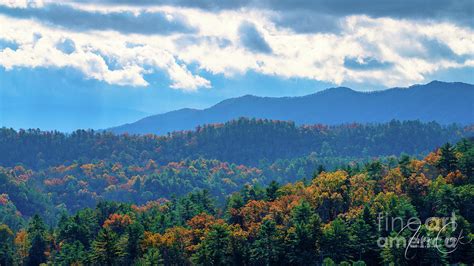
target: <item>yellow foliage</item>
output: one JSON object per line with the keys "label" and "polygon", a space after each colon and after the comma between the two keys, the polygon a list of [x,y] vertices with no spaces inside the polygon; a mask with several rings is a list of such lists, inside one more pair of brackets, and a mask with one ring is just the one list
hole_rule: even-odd
{"label": "yellow foliage", "polygon": [[369,179],[366,174],[359,174],[350,178],[350,190],[351,206],[360,206],[365,204],[369,202],[374,197],[375,191],[374,193],[375,182]]}
{"label": "yellow foliage", "polygon": [[386,176],[384,176],[380,182],[384,192],[393,192],[397,194],[402,194],[403,192],[403,186],[405,179],[400,170],[400,168],[394,168],[389,171]]}
{"label": "yellow foliage", "polygon": [[28,252],[30,247],[30,244],[28,240],[28,233],[24,230],[20,230],[16,235],[15,240],[14,238],[14,243],[16,247],[17,253],[22,262],[23,260],[28,256]]}

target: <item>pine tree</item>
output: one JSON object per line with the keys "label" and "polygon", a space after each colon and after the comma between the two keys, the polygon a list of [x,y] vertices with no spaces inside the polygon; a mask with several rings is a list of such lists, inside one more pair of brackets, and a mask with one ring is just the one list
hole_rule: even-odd
{"label": "pine tree", "polygon": [[45,253],[48,247],[48,243],[46,239],[46,229],[45,225],[43,221],[38,215],[34,215],[32,219],[27,230],[28,232],[29,240],[31,244],[28,254],[29,254],[27,260],[27,265],[38,265],[47,261],[47,258]]}
{"label": "pine tree", "polygon": [[400,168],[400,170],[403,176],[407,178],[411,175],[411,171],[409,167],[410,162],[410,158],[408,155],[404,154],[403,154],[400,159],[398,163]]}
{"label": "pine tree", "polygon": [[257,237],[252,247],[251,252],[251,260],[254,264],[259,265],[271,265],[278,264],[282,259],[284,249],[280,233],[279,233],[277,228],[275,222],[271,220],[265,220],[260,227],[258,233]]}
{"label": "pine tree", "polygon": [[121,252],[117,245],[118,241],[117,235],[110,229],[106,228],[100,230],[98,235],[96,239],[92,244],[92,259],[94,263],[105,265],[113,265],[117,261],[117,257]]}
{"label": "pine tree", "polygon": [[230,240],[230,233],[226,226],[219,224],[214,224],[208,234],[200,245],[196,255],[194,259],[197,264],[208,265],[227,265],[231,263],[232,253],[231,255]]}
{"label": "pine tree", "polygon": [[11,229],[6,225],[4,224],[0,224],[0,265],[12,265],[13,263],[13,233]]}
{"label": "pine tree", "polygon": [[60,252],[57,253],[54,258],[54,264],[61,265],[77,265],[84,264],[85,261],[87,257],[87,255],[84,249],[84,247],[80,241],[75,241],[72,243],[62,243],[61,246]]}
{"label": "pine tree", "polygon": [[344,221],[340,218],[336,218],[335,220],[331,222],[329,226],[323,230],[323,252],[325,256],[329,256],[337,262],[340,262],[351,258],[351,252],[350,252],[352,245],[348,229]]}
{"label": "pine tree", "polygon": [[266,200],[269,201],[274,201],[278,196],[278,190],[280,187],[280,186],[277,182],[273,180],[268,186],[266,189]]}
{"label": "pine tree", "polygon": [[138,262],[137,265],[142,266],[158,266],[165,265],[164,262],[163,258],[159,249],[155,248],[149,248],[145,254],[143,256]]}
{"label": "pine tree", "polygon": [[455,153],[454,148],[450,143],[447,143],[441,147],[440,150],[440,158],[437,164],[437,166],[443,174],[443,175],[447,175],[448,173],[453,172],[456,170],[457,160]]}

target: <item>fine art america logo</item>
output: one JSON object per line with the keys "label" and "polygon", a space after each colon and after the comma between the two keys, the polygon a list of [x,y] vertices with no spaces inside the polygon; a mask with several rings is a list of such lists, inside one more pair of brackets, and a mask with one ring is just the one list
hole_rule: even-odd
{"label": "fine art america logo", "polygon": [[453,212],[450,217],[430,217],[426,219],[424,223],[418,217],[412,217],[408,219],[404,219],[401,217],[391,217],[385,213],[378,213],[378,231],[392,232],[388,237],[380,237],[377,241],[377,245],[381,248],[405,248],[404,254],[406,259],[413,259],[416,255],[412,251],[415,249],[426,248],[437,249],[440,253],[449,254],[457,250],[458,246],[469,243],[463,235],[463,230],[458,227],[456,214]]}

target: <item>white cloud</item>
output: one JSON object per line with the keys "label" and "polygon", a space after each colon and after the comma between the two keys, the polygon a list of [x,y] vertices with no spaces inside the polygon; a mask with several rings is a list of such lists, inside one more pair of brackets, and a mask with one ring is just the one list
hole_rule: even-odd
{"label": "white cloud", "polygon": [[[244,9],[214,12],[165,6],[149,8],[147,12],[165,11],[168,17],[185,17],[198,32],[176,33],[168,35],[150,35],[126,34],[109,31],[93,31],[75,32],[53,27],[30,20],[20,20],[0,15],[0,24],[8,26],[0,28],[0,38],[19,43],[19,48],[15,51],[7,48],[0,52],[0,64],[8,69],[16,67],[71,67],[79,70],[88,78],[101,80],[111,84],[134,86],[148,86],[145,75],[152,75],[158,71],[166,71],[171,81],[170,87],[175,89],[192,90],[211,87],[210,81],[190,71],[186,66],[192,64],[213,74],[222,74],[229,77],[249,71],[289,78],[297,77],[330,82],[338,84],[345,82],[365,82],[382,84],[386,86],[402,86],[424,81],[425,77],[439,70],[472,66],[474,55],[474,31],[453,24],[379,18],[375,19],[365,16],[352,16],[341,19],[342,32],[328,33],[296,33],[287,28],[278,27],[270,19],[274,12]],[[251,22],[272,49],[272,54],[255,53],[242,46],[238,30],[243,21]],[[355,58],[362,62],[364,57],[386,63],[391,67],[363,69],[352,69],[344,66],[345,58]],[[85,10],[106,12],[124,10],[142,12],[143,8],[121,6],[115,7],[87,5],[81,7]],[[446,50],[452,51],[453,56],[431,56],[433,47],[426,47],[426,40],[434,40]],[[67,54],[57,49],[57,43],[65,39],[71,39],[75,45],[74,52]],[[40,33],[42,37],[34,42],[33,33]],[[191,41],[179,42],[186,37],[192,37]],[[29,1],[22,1],[19,6],[27,6]]]}
{"label": "white cloud", "polygon": [[0,0],[0,5],[1,5],[14,8],[19,8],[36,7],[40,7],[44,6],[44,1],[40,0]]}
{"label": "white cloud", "polygon": [[[201,87],[210,87],[210,82],[202,77],[192,74],[184,64],[178,64],[173,54],[158,46],[144,42],[142,46],[130,47],[127,43],[133,41],[139,41],[140,36],[127,36],[112,32],[89,32],[85,33],[69,32],[62,30],[49,28],[30,20],[18,20],[0,16],[0,24],[10,26],[0,29],[0,38],[16,42],[19,46],[18,50],[5,49],[0,52],[0,65],[8,69],[15,67],[70,67],[80,70],[86,77],[103,81],[112,84],[127,86],[147,86],[148,82],[144,78],[144,74],[160,71],[167,72],[172,82],[171,88],[187,90],[195,90]],[[75,49],[72,53],[68,54],[58,49],[57,44],[65,39],[73,40],[75,44]],[[119,65],[112,68],[106,61],[108,59],[115,59]],[[41,32],[41,38],[35,41],[33,36],[35,32]],[[33,33],[30,29],[35,29]]]}

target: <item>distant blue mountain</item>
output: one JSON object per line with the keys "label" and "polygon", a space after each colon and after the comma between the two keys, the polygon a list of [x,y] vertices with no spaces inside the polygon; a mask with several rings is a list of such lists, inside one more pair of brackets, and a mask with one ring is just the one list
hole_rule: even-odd
{"label": "distant blue mountain", "polygon": [[395,88],[373,92],[360,92],[344,87],[332,88],[310,95],[299,97],[283,97],[279,98],[263,97],[248,95],[223,101],[209,108],[201,110],[187,108],[147,117],[133,123],[122,125],[108,130],[117,133],[144,134],[148,133],[161,134],[181,130],[190,130],[199,125],[213,123],[220,123],[241,117],[294,121],[297,125],[306,124],[326,124],[330,125],[356,122],[360,123],[381,122],[386,122],[393,119],[404,120],[436,121],[442,124],[456,123],[461,124],[474,124],[474,85],[459,82],[451,83],[434,81],[424,85],[416,85],[406,88]]}

